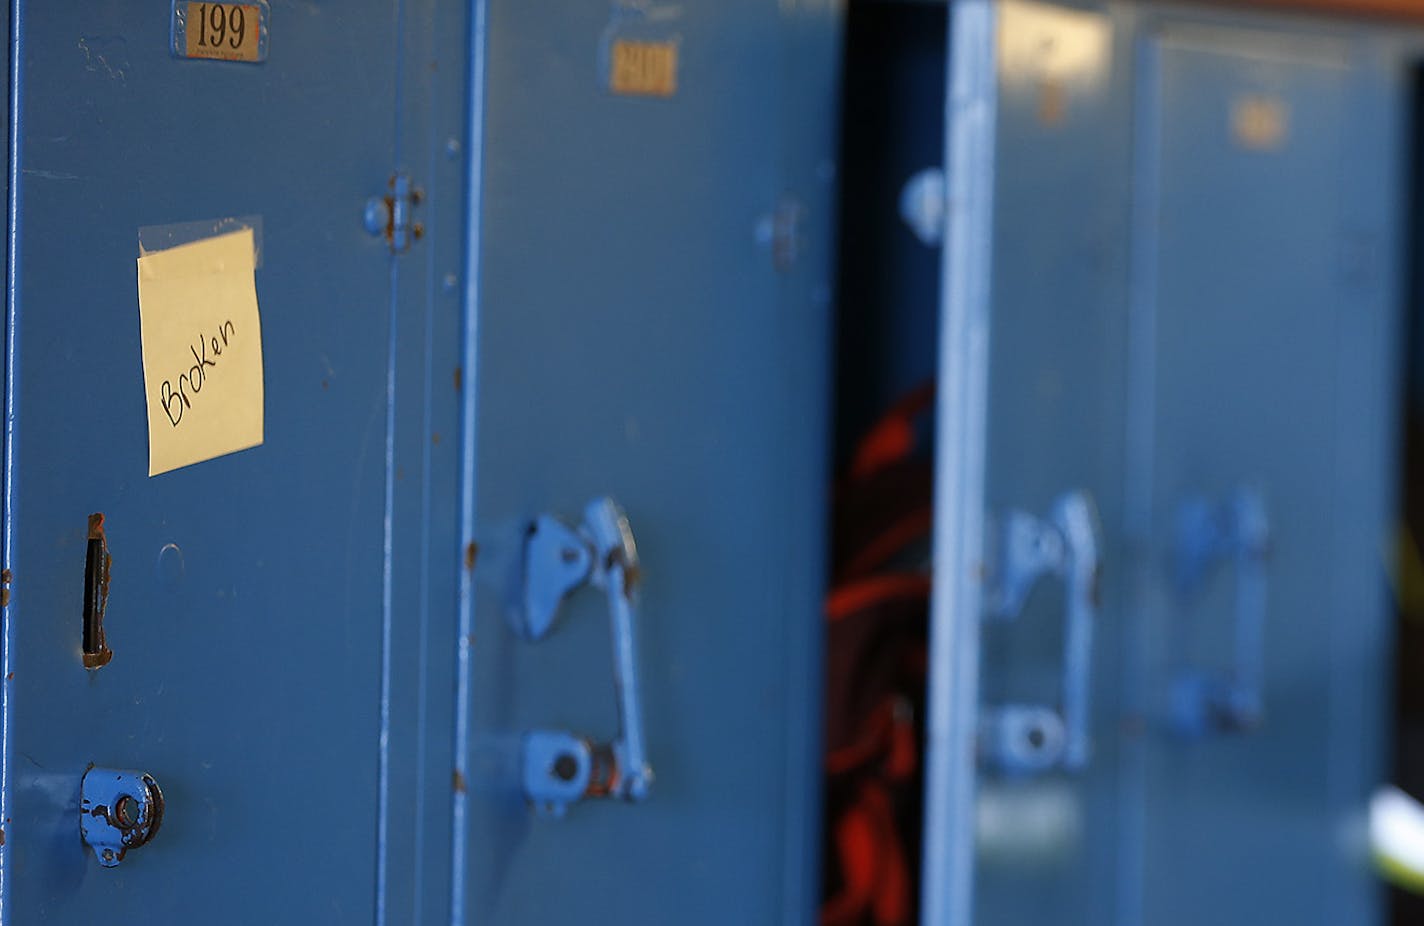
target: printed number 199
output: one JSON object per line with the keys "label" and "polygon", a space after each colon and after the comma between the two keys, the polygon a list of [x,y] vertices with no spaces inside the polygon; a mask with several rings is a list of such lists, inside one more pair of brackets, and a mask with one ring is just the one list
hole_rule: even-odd
{"label": "printed number 199", "polygon": [[227,47],[238,49],[242,47],[246,38],[247,16],[244,7],[240,5],[226,5],[218,3],[202,3],[197,6],[199,25],[199,32],[197,44],[200,48],[221,48],[226,40]]}
{"label": "printed number 199", "polygon": [[265,58],[265,43],[267,28],[265,3],[217,3],[206,0],[176,0],[175,5],[174,35],[179,36],[175,52],[183,57],[229,61],[259,62]]}

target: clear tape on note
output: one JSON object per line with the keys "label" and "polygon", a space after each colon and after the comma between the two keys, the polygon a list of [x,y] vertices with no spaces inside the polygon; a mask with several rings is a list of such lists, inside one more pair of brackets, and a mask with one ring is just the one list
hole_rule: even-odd
{"label": "clear tape on note", "polygon": [[251,229],[254,249],[253,268],[261,268],[263,261],[263,224],[261,215],[246,215],[139,227],[138,232],[139,256],[143,257],[179,246],[245,229]]}

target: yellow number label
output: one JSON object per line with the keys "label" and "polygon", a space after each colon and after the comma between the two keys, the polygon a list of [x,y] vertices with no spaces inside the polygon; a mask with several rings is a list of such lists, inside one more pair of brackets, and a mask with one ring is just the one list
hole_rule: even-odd
{"label": "yellow number label", "polygon": [[648,42],[616,40],[612,46],[610,89],[614,94],[662,97],[671,97],[676,93],[677,85],[678,45],[674,42]]}
{"label": "yellow number label", "polygon": [[186,57],[237,61],[259,61],[260,6],[255,5],[200,2],[187,2]]}

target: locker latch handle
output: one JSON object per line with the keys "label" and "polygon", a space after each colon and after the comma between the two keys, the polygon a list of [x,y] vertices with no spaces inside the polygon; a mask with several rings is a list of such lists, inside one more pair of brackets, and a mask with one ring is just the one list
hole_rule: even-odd
{"label": "locker latch handle", "polygon": [[[1242,487],[1234,490],[1224,502],[1214,502],[1197,494],[1181,502],[1176,513],[1173,576],[1179,597],[1185,602],[1198,597],[1217,568],[1230,563],[1235,567],[1234,640],[1230,667],[1225,671],[1190,665],[1178,666],[1171,687],[1171,719],[1178,732],[1195,737],[1211,731],[1238,732],[1258,728],[1263,716],[1264,641],[1267,607],[1267,568],[1270,551],[1270,523],[1264,500],[1257,490]],[[1190,652],[1186,637],[1190,629],[1183,623],[1176,652]]]}
{"label": "locker latch handle", "polygon": [[1037,583],[1046,576],[1057,576],[1063,584],[1065,625],[1060,704],[1056,706],[1009,703],[985,709],[980,720],[980,750],[987,763],[1011,774],[1041,773],[1056,768],[1075,772],[1086,765],[1089,757],[1090,677],[1093,630],[1098,615],[1099,527],[1094,503],[1085,492],[1071,492],[1057,499],[1047,520],[1019,511],[1011,511],[1002,519],[987,603],[989,616],[1007,621],[1018,617]]}
{"label": "locker latch handle", "polygon": [[523,786],[526,798],[539,812],[561,817],[570,805],[586,798],[610,797],[639,802],[647,796],[654,776],[645,756],[641,700],[636,661],[636,589],[640,576],[635,542],[626,515],[613,500],[600,497],[586,506],[582,523],[575,528],[550,515],[541,516],[531,524],[524,545],[523,599],[518,629],[526,639],[538,641],[551,630],[563,600],[586,584],[603,590],[608,603],[611,626],[614,688],[620,726],[616,738],[606,745],[566,731],[533,730],[523,736]]}

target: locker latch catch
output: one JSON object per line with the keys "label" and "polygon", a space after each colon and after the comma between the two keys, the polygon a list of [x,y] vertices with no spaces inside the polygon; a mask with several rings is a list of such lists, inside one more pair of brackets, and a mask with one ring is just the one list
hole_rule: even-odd
{"label": "locker latch catch", "polygon": [[1087,765],[1089,750],[1089,703],[1092,638],[1098,610],[1099,530],[1095,507],[1086,493],[1072,492],[1059,497],[1047,519],[1011,510],[1001,521],[987,602],[989,616],[1003,620],[1015,620],[1023,610],[1033,589],[1044,577],[1055,576],[1062,582],[1065,627],[1060,702],[1055,706],[1035,704],[1008,704],[985,709],[980,719],[980,749],[987,763],[1011,774],[1041,773],[1056,768],[1074,772]]}
{"label": "locker latch catch", "polygon": [[103,867],[117,867],[129,850],[147,844],[158,832],[163,818],[164,802],[162,794],[154,778],[143,772],[102,768],[91,766],[82,778],[80,827],[83,843],[92,849]]}
{"label": "locker latch catch", "polygon": [[[1253,489],[1239,488],[1223,501],[1213,502],[1198,494],[1183,501],[1176,512],[1173,570],[1178,597],[1184,606],[1198,599],[1219,567],[1231,565],[1236,573],[1231,665],[1223,670],[1182,663],[1174,673],[1171,695],[1172,723],[1178,733],[1194,737],[1210,732],[1244,732],[1257,728],[1263,721],[1263,685],[1267,599],[1267,573],[1271,542],[1269,518],[1263,497]],[[1177,651],[1186,654],[1189,629],[1184,623],[1179,630],[1183,640]]]}
{"label": "locker latch catch", "polygon": [[636,589],[639,578],[638,556],[625,512],[611,499],[600,498],[586,506],[583,522],[575,528],[552,516],[541,516],[531,524],[524,545],[522,600],[516,628],[527,640],[538,641],[551,630],[563,600],[586,584],[602,590],[608,602],[611,626],[614,684],[620,730],[612,743],[599,743],[566,731],[534,730],[523,735],[523,790],[530,804],[546,816],[563,816],[569,805],[586,798],[613,797],[636,802],[646,797],[654,778],[644,752],[641,694],[636,665]]}

